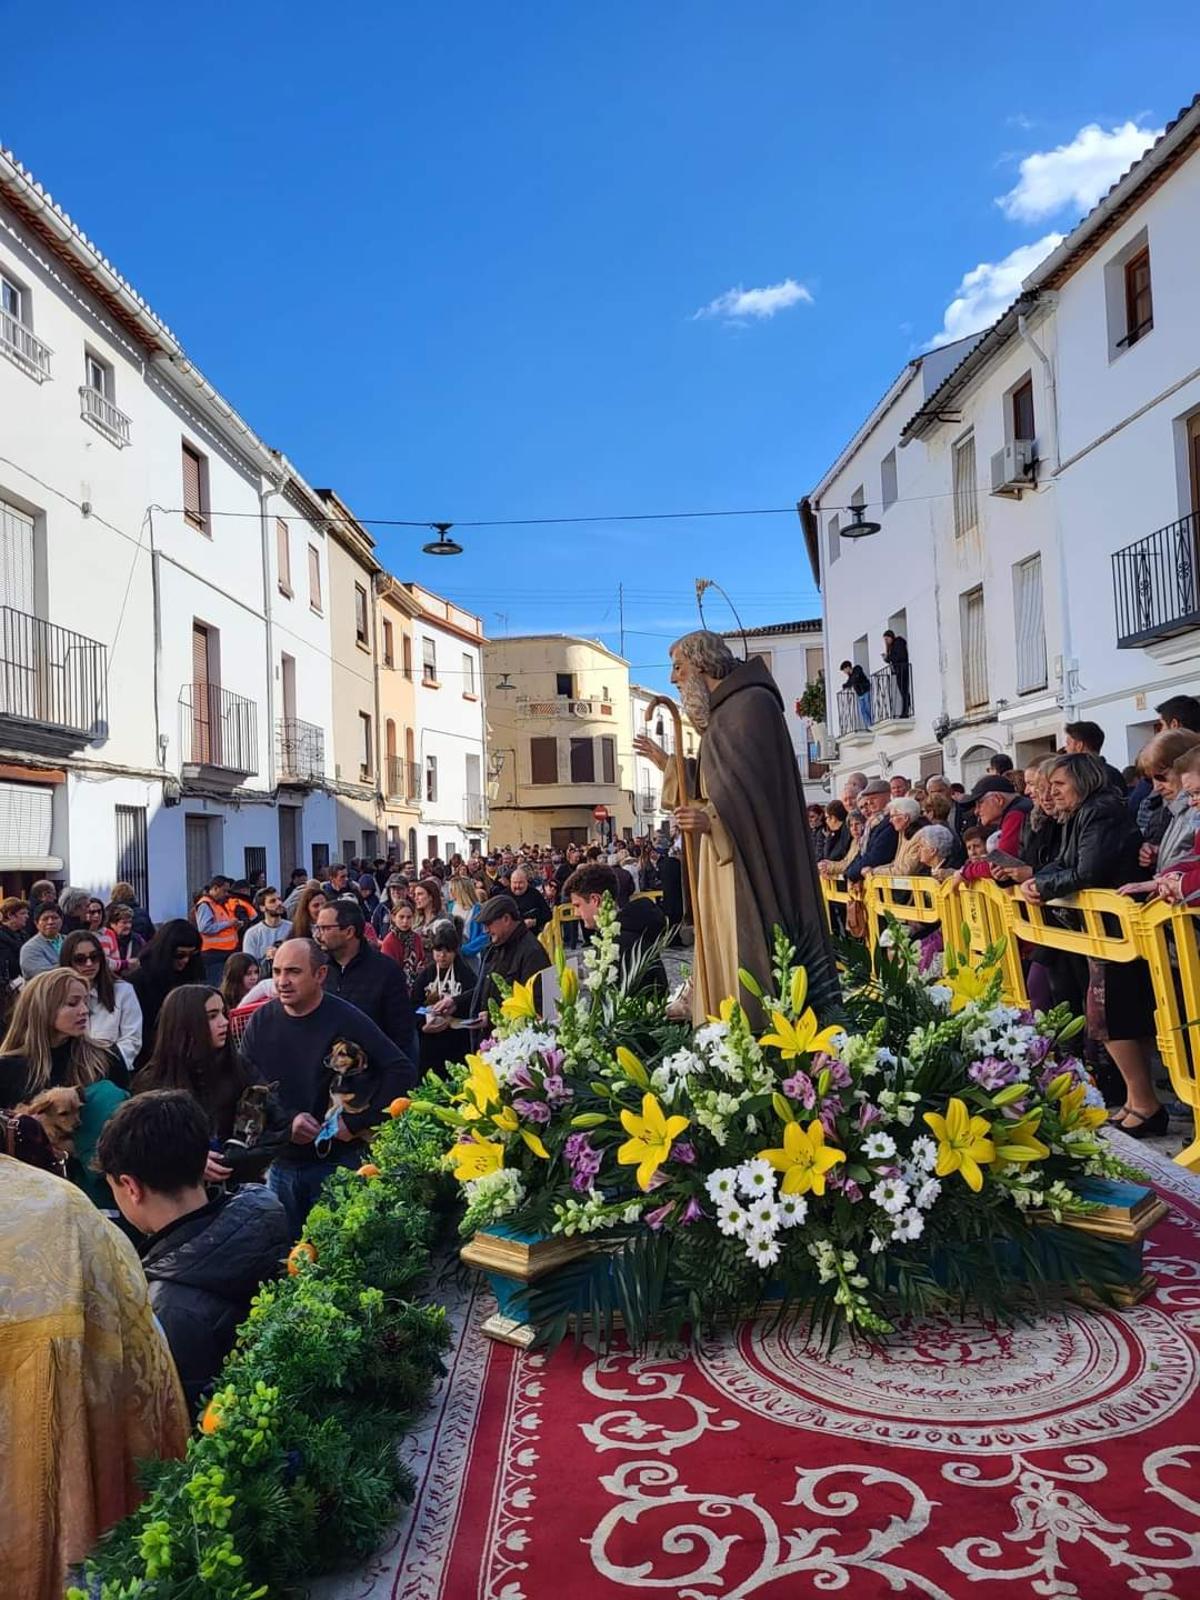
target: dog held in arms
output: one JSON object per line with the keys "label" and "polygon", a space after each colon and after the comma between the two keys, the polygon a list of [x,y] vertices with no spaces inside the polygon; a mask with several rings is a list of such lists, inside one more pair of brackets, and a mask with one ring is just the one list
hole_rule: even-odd
{"label": "dog held in arms", "polygon": [[[364,1079],[368,1066],[368,1058],[362,1048],[351,1040],[335,1039],[324,1064],[331,1075],[330,1102],[320,1131],[315,1142],[316,1153],[323,1158],[327,1154],[335,1137],[342,1114],[358,1114],[368,1110],[369,1100],[361,1092],[364,1086],[359,1080]],[[366,1130],[357,1137],[368,1143],[373,1134]]]}

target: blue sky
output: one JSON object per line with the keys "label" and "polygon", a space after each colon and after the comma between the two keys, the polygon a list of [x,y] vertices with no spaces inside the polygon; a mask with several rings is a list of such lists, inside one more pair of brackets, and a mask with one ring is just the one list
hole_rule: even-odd
{"label": "blue sky", "polygon": [[[1096,186],[1199,89],[1200,17],[1193,1],[1160,0],[1147,27],[1108,1],[1025,16],[957,4],[857,5],[659,0],[427,6],[211,4],[198,10],[58,0],[52,35],[7,74],[0,135],[174,328],[195,360],[267,441],[288,453],[313,484],[334,486],[363,518],[486,519],[788,506],[810,488],[904,361],[941,330],[957,334],[1001,307],[1041,241],[1076,221]],[[641,679],[658,683],[668,640],[695,622],[694,578],[717,578],[749,623],[815,614],[818,606],[794,515],[755,518],[463,531],[468,554],[454,561],[422,557],[416,531],[376,529],[382,560],[482,613],[488,632],[570,630],[617,642],[617,582],[626,585],[626,652]],[[709,624],[733,625],[718,604]]]}

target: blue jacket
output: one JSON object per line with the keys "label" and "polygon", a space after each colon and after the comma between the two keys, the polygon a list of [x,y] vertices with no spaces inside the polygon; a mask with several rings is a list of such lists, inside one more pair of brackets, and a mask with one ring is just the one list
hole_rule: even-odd
{"label": "blue jacket", "polygon": [[887,865],[893,861],[898,847],[898,840],[894,827],[885,815],[872,828],[867,838],[865,847],[846,870],[845,877],[850,881],[857,881],[865,868]]}

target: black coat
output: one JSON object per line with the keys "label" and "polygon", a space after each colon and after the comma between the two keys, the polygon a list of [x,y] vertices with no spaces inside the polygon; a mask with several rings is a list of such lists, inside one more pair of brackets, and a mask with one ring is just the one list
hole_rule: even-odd
{"label": "black coat", "polygon": [[551,918],[551,909],[540,889],[531,887],[520,895],[512,895],[522,919],[532,918],[534,924],[532,932],[539,934]]}
{"label": "black coat", "polygon": [[411,1045],[414,1025],[413,1010],[403,967],[396,961],[374,949],[364,939],[356,956],[344,968],[331,958],[326,975],[324,990],[357,1007],[395,1044],[407,1052]]}
{"label": "black coat", "polygon": [[1127,882],[1144,879],[1147,874],[1138,861],[1141,837],[1123,799],[1109,788],[1089,797],[1065,820],[1059,857],[1036,871],[1034,879],[1043,900],[1059,898],[1087,888],[1116,888]]}
{"label": "black coat", "polygon": [[277,1275],[291,1241],[284,1207],[270,1190],[257,1185],[216,1200],[151,1236],[142,1247],[142,1262],[149,1285],[150,1304],[163,1327],[190,1405],[195,1412],[213,1383],[262,1282]]}
{"label": "black coat", "polygon": [[6,928],[0,927],[0,987],[6,986],[20,976],[19,958],[24,939],[22,935]]}
{"label": "black coat", "polygon": [[503,997],[492,979],[500,976],[510,984],[518,982],[527,983],[552,964],[549,956],[533,931],[521,924],[508,940],[500,944],[490,944],[481,957],[479,978],[476,985],[469,1014],[480,1015],[493,999],[498,1001]]}
{"label": "black coat", "polygon": [[632,972],[641,965],[641,975],[632,992],[648,994],[665,994],[669,986],[666,971],[660,956],[646,963],[645,959],[656,942],[664,936],[667,926],[666,918],[654,902],[647,899],[633,899],[618,912],[620,965],[622,970]]}

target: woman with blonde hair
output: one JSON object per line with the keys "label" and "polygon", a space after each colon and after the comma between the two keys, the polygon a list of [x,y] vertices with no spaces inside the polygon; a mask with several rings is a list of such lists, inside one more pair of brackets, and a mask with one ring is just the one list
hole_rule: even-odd
{"label": "woman with blonde hair", "polygon": [[21,991],[0,1048],[0,1109],[26,1103],[48,1088],[77,1088],[84,1101],[68,1174],[101,1206],[112,1204],[105,1182],[89,1168],[102,1127],[125,1096],[129,1073],[118,1050],[88,1036],[89,1010],[89,984],[73,970],[64,966],[32,977]]}

